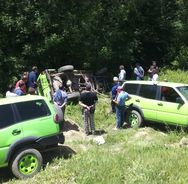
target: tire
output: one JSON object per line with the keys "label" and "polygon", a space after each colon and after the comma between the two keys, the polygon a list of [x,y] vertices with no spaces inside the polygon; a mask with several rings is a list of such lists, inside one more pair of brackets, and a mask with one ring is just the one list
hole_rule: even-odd
{"label": "tire", "polygon": [[69,94],[68,95],[68,101],[70,101],[74,99],[79,99],[80,97],[80,92],[73,92]]}
{"label": "tire", "polygon": [[30,149],[26,148],[18,151],[14,156],[10,165],[11,170],[14,176],[20,179],[28,178],[33,176],[41,170],[43,160],[42,157],[41,153],[37,150],[32,148]]}
{"label": "tire", "polygon": [[143,124],[143,119],[141,115],[138,111],[134,110],[131,110],[127,115],[127,121],[129,125],[133,128],[138,128],[142,126]]}
{"label": "tire", "polygon": [[62,72],[66,71],[70,71],[74,70],[74,66],[72,65],[67,65],[60,67],[58,70],[59,73]]}

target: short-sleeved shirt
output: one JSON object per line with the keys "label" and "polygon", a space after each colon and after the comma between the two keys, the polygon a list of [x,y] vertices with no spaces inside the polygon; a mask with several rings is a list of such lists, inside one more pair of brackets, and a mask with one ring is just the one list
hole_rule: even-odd
{"label": "short-sleeved shirt", "polygon": [[36,86],[37,74],[33,71],[32,70],[29,74],[28,81],[28,86],[34,88],[36,88]]}
{"label": "short-sleeved shirt", "polygon": [[80,97],[79,101],[80,101],[84,104],[88,106],[94,105],[95,103],[98,99],[96,93],[88,91],[84,92],[80,95]]}
{"label": "short-sleeved shirt", "polygon": [[126,76],[126,71],[123,69],[121,69],[119,75],[119,80],[125,80]]}
{"label": "short-sleeved shirt", "polygon": [[23,83],[24,85],[22,88],[23,93],[26,94],[27,89],[26,86],[25,82],[21,79],[22,80],[19,80],[16,84],[15,88],[18,88],[20,83]]}
{"label": "short-sleeved shirt", "polygon": [[23,92],[19,87],[15,89],[14,93],[18,95],[19,96],[25,95],[24,94]]}
{"label": "short-sleeved shirt", "polygon": [[129,98],[129,94],[127,92],[123,91],[122,91],[118,94],[117,101],[118,105],[121,106],[125,106],[125,101]]}
{"label": "short-sleeved shirt", "polygon": [[64,91],[59,89],[55,92],[53,100],[55,101],[53,102],[55,102],[60,106],[64,103],[66,102],[67,104],[68,97],[67,93]]}
{"label": "short-sleeved shirt", "polygon": [[117,94],[117,91],[116,91],[119,85],[117,82],[116,84],[114,84],[111,90],[112,98],[113,99],[115,99]]}

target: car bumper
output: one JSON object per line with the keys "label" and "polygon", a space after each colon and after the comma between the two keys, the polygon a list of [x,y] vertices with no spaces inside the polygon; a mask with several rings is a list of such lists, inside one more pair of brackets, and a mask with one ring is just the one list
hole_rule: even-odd
{"label": "car bumper", "polygon": [[44,148],[50,146],[50,145],[54,145],[59,143],[63,144],[65,142],[65,138],[62,132],[60,133],[58,133],[58,134],[46,137],[39,138],[36,142],[41,146]]}

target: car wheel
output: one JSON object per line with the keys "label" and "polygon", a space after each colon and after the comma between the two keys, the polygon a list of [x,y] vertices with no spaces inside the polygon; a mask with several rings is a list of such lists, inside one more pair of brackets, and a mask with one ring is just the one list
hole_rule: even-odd
{"label": "car wheel", "polygon": [[12,162],[10,166],[11,168],[12,173],[18,178],[22,179],[24,178],[28,178],[33,176],[41,170],[43,160],[41,154],[38,150],[34,149],[30,148],[32,149],[24,148],[26,149],[19,150],[14,156],[12,160]]}
{"label": "car wheel", "polygon": [[71,71],[74,70],[74,66],[72,65],[67,65],[60,67],[58,70],[58,72],[70,71],[71,69]]}
{"label": "car wheel", "polygon": [[127,121],[129,125],[133,128],[137,128],[142,126],[143,124],[143,119],[141,115],[138,111],[134,110],[131,110],[127,115]]}

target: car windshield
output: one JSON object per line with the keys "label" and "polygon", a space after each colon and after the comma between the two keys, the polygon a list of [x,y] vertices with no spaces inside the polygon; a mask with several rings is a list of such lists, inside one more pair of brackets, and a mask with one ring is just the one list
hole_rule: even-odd
{"label": "car windshield", "polygon": [[180,92],[186,99],[188,102],[188,86],[179,86],[181,87],[177,87],[177,88]]}

